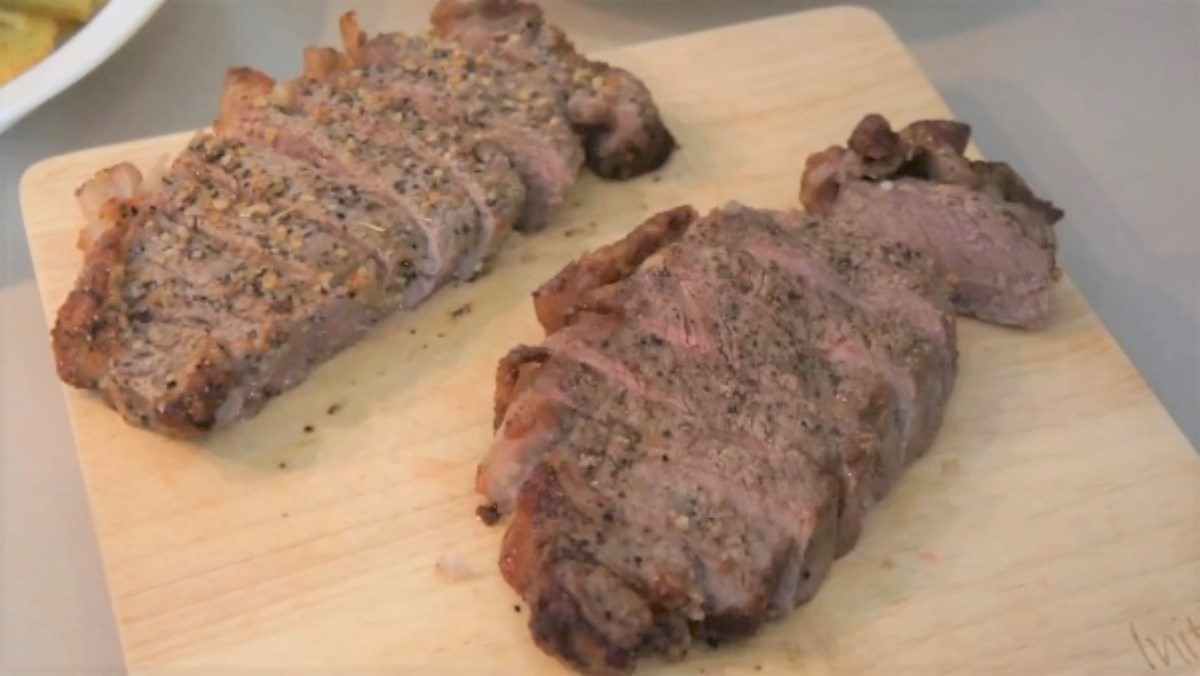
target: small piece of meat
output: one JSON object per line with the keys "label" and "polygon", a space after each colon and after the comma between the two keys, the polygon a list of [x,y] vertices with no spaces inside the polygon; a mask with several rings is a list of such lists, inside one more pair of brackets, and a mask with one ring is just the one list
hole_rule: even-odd
{"label": "small piece of meat", "polygon": [[691,206],[681,206],[654,216],[621,240],[601,248],[578,261],[571,262],[557,275],[534,292],[534,304],[538,320],[549,334],[565,325],[572,314],[580,308],[589,292],[627,276],[648,257],[680,236],[699,217]]}
{"label": "small piece of meat", "polygon": [[435,34],[460,42],[478,53],[499,50],[518,63],[549,72],[567,94],[566,115],[583,139],[589,167],[602,177],[623,179],[641,175],[662,165],[675,147],[675,141],[663,122],[647,87],[631,73],[604,63],[591,61],[576,51],[561,29],[545,23],[540,6],[517,0],[487,0],[465,3],[460,0],[441,0],[431,15]]}
{"label": "small piece of meat", "polygon": [[939,424],[955,373],[956,347],[950,289],[938,264],[920,251],[836,221],[823,221],[795,212],[757,210],[733,203],[702,218],[685,206],[657,215],[619,241],[572,263],[535,293],[535,306],[548,335],[541,346],[517,348],[502,361],[497,374],[495,443],[477,473],[477,487],[488,522],[513,514],[501,553],[501,571],[531,608],[530,627],[539,646],[586,671],[628,670],[642,654],[682,658],[695,640],[723,641],[752,633],[762,622],[812,598],[836,557],[854,546],[866,511],[886,493],[906,463],[927,448]]}
{"label": "small piece of meat", "polygon": [[133,198],[141,190],[144,178],[140,171],[130,163],[123,163],[100,170],[92,179],[85,182],[76,192],[76,197],[87,223],[86,227],[81,231],[77,243],[79,249],[86,252],[101,236],[110,223],[115,220],[114,209],[119,209],[124,202]]}
{"label": "small piece of meat", "polygon": [[64,382],[79,388],[95,388],[114,357],[121,349],[121,306],[114,300],[124,275],[124,256],[131,234],[129,219],[141,206],[134,198],[136,187],[142,182],[141,174],[131,165],[118,165],[131,180],[132,187],[127,191],[112,182],[115,173],[111,168],[101,172],[79,189],[78,194],[89,220],[86,237],[83,268],[72,291],[59,309],[52,336],[58,374]]}
{"label": "small piece of meat", "polygon": [[917,121],[895,133],[883,117],[869,114],[854,128],[846,148],[834,147],[808,157],[800,189],[800,201],[812,214],[845,221],[911,247],[925,250],[937,258],[956,282],[954,305],[961,313],[997,323],[1030,328],[1044,326],[1050,307],[1051,291],[1060,274],[1055,262],[1054,225],[1064,212],[1034,194],[1014,170],[1004,163],[968,160],[964,155],[971,131],[967,124],[946,120]]}

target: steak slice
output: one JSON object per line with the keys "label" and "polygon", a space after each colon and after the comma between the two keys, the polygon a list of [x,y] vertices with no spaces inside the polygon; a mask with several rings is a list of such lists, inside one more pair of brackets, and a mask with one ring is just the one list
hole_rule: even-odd
{"label": "steak slice", "polygon": [[350,130],[358,138],[371,138],[397,146],[408,146],[433,166],[446,166],[452,178],[465,190],[479,216],[480,226],[477,237],[460,261],[456,274],[461,279],[470,279],[479,274],[505,237],[515,226],[524,207],[526,194],[524,183],[502,148],[451,108],[431,100],[423,88],[404,82],[393,82],[381,87],[378,80],[334,71],[320,78],[302,78],[280,85],[271,97],[283,108]]}
{"label": "steak slice", "polygon": [[541,8],[532,3],[515,0],[483,0],[467,3],[457,0],[441,0],[431,15],[435,34],[458,41],[478,53],[498,50],[518,64],[549,73],[556,83],[567,92],[567,118],[582,136],[589,168],[605,178],[629,178],[658,168],[675,148],[675,141],[663,122],[646,86],[631,73],[604,63],[591,61],[577,52],[562,30],[545,22]]}
{"label": "steak slice", "polygon": [[[408,287],[419,286],[413,263],[423,257],[424,240],[403,221],[388,221],[386,211],[346,186],[313,171],[282,171],[290,160],[270,151],[248,147],[236,141],[200,133],[177,159],[153,193],[134,188],[101,203],[101,218],[110,225],[88,251],[82,276],[59,312],[53,336],[60,376],[70,384],[97,390],[132,423],[184,437],[254,414],[269,398],[299,382],[316,363],[360,335],[401,298],[415,298]],[[101,194],[112,172],[104,172],[86,190],[92,197]],[[376,220],[369,229],[344,222],[360,216]]]}
{"label": "steak slice", "polygon": [[483,222],[466,188],[457,182],[449,166],[440,158],[431,157],[407,137],[400,141],[380,126],[359,125],[352,127],[319,111],[291,110],[293,97],[288,87],[276,87],[274,81],[260,72],[238,68],[229,72],[220,117],[213,128],[220,134],[254,145],[267,147],[317,167],[321,171],[351,183],[389,203],[424,232],[429,251],[419,270],[424,280],[422,288],[426,295],[453,277],[480,238]]}
{"label": "steak slice", "polygon": [[[175,162],[163,183],[169,194],[159,200],[163,207],[187,211],[196,207],[193,192],[202,184],[232,218],[220,221],[222,227],[206,227],[204,231],[236,248],[245,248],[280,259],[291,272],[326,286],[348,274],[373,276],[372,289],[381,295],[371,302],[384,308],[416,304],[412,292],[426,244],[424,235],[390,205],[362,191],[353,183],[340,182],[311,166],[265,148],[248,146],[237,140],[211,134],[198,134]],[[196,214],[194,222],[202,228],[217,223]],[[367,284],[364,276],[359,287]]]}
{"label": "steak slice", "polygon": [[[325,63],[335,62],[368,79],[379,89],[399,88],[406,93],[418,88],[425,98],[440,102],[440,106],[456,110],[470,123],[487,129],[486,136],[505,150],[524,179],[527,190],[527,202],[518,226],[529,231],[543,227],[572,188],[585,158],[579,139],[565,114],[566,92],[558,86],[551,72],[515,63],[496,50],[472,51],[455,42],[434,37],[386,33],[368,38],[359,28],[353,12],[341,18],[345,55],[324,58]],[[310,55],[307,60],[312,63],[319,59]]]}
{"label": "steak slice", "polygon": [[549,335],[542,347],[520,347],[502,361],[497,377],[497,440],[479,470],[477,489],[486,501],[479,514],[491,523],[512,512],[501,556],[501,571],[532,608],[531,629],[541,647],[588,671],[631,668],[637,656],[652,652],[681,657],[695,638],[717,641],[740,636],[812,597],[836,556],[854,546],[865,511],[885,493],[905,463],[929,445],[953,382],[956,349],[948,287],[938,265],[916,250],[835,222],[732,204],[701,219],[688,207],[662,213],[617,242],[572,264],[535,294],[535,308]]}
{"label": "steak slice", "polygon": [[1055,263],[1055,238],[1053,226],[1064,212],[1035,196],[1016,172],[1005,163],[968,160],[964,155],[971,128],[962,123],[942,120],[918,121],[895,133],[881,115],[867,115],[855,129],[846,148],[834,147],[808,157],[801,186],[801,202],[813,214],[843,220],[936,256],[955,281],[954,305],[961,313],[997,323],[1030,328],[1044,326],[1049,311],[1052,286],[1061,274]]}

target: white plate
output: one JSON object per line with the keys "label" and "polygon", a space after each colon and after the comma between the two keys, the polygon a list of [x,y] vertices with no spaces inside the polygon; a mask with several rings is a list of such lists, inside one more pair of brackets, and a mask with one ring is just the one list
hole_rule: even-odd
{"label": "white plate", "polygon": [[66,42],[32,68],[0,88],[0,133],[31,111],[73,84],[103,62],[133,35],[161,5],[164,0],[109,0],[91,20]]}

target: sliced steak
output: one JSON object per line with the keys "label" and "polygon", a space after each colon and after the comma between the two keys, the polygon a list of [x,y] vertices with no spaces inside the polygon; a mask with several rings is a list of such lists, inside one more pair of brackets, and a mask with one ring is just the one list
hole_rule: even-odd
{"label": "sliced steak", "polygon": [[[272,396],[298,383],[316,363],[339,349],[389,312],[417,305],[444,283],[479,276],[510,230],[542,227],[563,200],[585,159],[584,138],[596,169],[609,176],[634,175],[664,161],[672,145],[645,90],[632,76],[585,60],[541,17],[501,40],[499,32],[481,41],[457,33],[447,5],[437,12],[437,34],[363,36],[352,13],[341,18],[345,52],[315,47],[305,50],[304,77],[280,83],[249,67],[230,70],[213,132],[198,134],[161,177],[147,183],[131,164],[106,169],[77,192],[89,224],[80,235],[85,268],[58,315],[52,338],[60,376],[71,385],[97,390],[132,423],[173,434],[192,435],[253,414]],[[512,17],[530,8],[486,3],[477,8],[456,5],[455,15],[467,23],[480,10],[509,24],[502,32],[517,30]]]}
{"label": "sliced steak", "polygon": [[586,670],[626,669],[648,651],[681,657],[695,638],[717,641],[740,636],[813,596],[835,557],[853,547],[865,511],[885,493],[905,463],[928,447],[953,382],[956,349],[948,287],[938,265],[918,251],[835,222],[732,204],[701,219],[687,207],[658,215],[620,241],[572,264],[537,292],[534,305],[549,334],[543,346],[519,348],[502,361],[497,377],[497,439],[477,478],[485,521],[514,513],[502,550],[501,571],[532,608],[531,627],[540,646]]}
{"label": "sliced steak", "polygon": [[552,74],[538,68],[527,68],[494,51],[472,51],[455,42],[432,37],[385,33],[369,38],[359,30],[354,14],[347,14],[342,22],[346,53],[340,60],[354,73],[371,80],[378,89],[398,88],[403,94],[418,88],[426,97],[458,112],[470,123],[487,129],[486,137],[505,149],[524,179],[528,193],[526,207],[518,225],[524,230],[538,229],[546,224],[575,182],[585,157],[579,139],[565,115],[566,92],[556,84]]}
{"label": "sliced steak", "polygon": [[801,188],[801,202],[814,214],[847,221],[898,242],[924,250],[937,257],[955,280],[955,307],[959,312],[997,323],[1032,328],[1044,325],[1049,310],[1051,290],[1060,273],[1055,264],[1055,237],[1052,225],[1064,215],[1061,210],[1035,196],[1015,171],[1005,163],[974,161],[963,156],[971,132],[966,124],[940,120],[916,122],[895,133],[883,117],[869,114],[857,125],[846,148],[834,147],[808,157]]}
{"label": "sliced steak", "polygon": [[524,183],[502,148],[455,110],[431,100],[419,87],[401,82],[382,87],[373,79],[338,73],[322,79],[302,78],[282,85],[274,98],[280,99],[283,107],[350,130],[359,138],[376,138],[381,142],[411,147],[432,165],[446,167],[452,177],[466,192],[479,216],[481,225],[477,240],[471,246],[458,266],[457,277],[468,280],[480,273],[505,237],[517,223],[525,204],[526,194]]}
{"label": "sliced steak", "polygon": [[[508,582],[526,597],[537,601],[531,608],[530,628],[539,647],[576,665],[594,665],[595,670],[630,669],[639,655],[654,649],[677,658],[684,655],[691,639],[685,614],[672,611],[687,599],[672,598],[672,593],[683,593],[690,565],[672,545],[663,543],[655,534],[629,527],[607,511],[595,517],[579,511],[548,465],[541,465],[522,487],[520,507],[503,539],[500,569]],[[609,557],[628,567],[650,567],[659,586],[649,591],[633,588],[607,565],[597,560],[596,549],[615,553]],[[670,599],[659,605],[654,598]]]}
{"label": "sliced steak", "polygon": [[264,74],[247,69],[233,69],[229,74],[219,119],[213,127],[219,134],[258,146],[267,147],[317,167],[324,173],[361,186],[363,190],[390,204],[423,231],[428,244],[428,255],[419,270],[425,281],[423,288],[427,294],[460,272],[483,231],[483,220],[466,188],[457,181],[450,166],[439,157],[430,156],[408,136],[398,141],[397,136],[370,122],[349,126],[355,110],[338,115],[323,114],[320,108],[292,110],[298,101],[308,101],[307,97],[296,97],[291,87],[278,87]]}
{"label": "sliced steak", "polygon": [[[84,270],[58,315],[52,339],[60,376],[70,384],[96,390],[131,423],[174,435],[191,436],[254,414],[271,397],[301,381],[315,364],[357,337],[401,299],[420,297],[411,290],[421,285],[414,264],[426,257],[424,237],[346,185],[311,171],[291,171],[287,157],[202,133],[184,150],[153,191],[139,189],[137,171],[127,166],[118,173],[134,178],[110,199],[101,199],[116,172],[104,172],[80,192],[100,208],[96,220],[105,228],[86,253]],[[369,228],[359,218],[373,218]],[[337,214],[356,220],[346,224]]]}
{"label": "sliced steak", "polygon": [[[344,185],[313,171],[280,171],[290,160],[270,151],[247,147],[237,141],[200,134],[162,177],[162,187],[147,195],[135,189],[102,204],[109,227],[88,252],[83,275],[59,313],[53,336],[60,374],[68,383],[97,390],[131,422],[175,435],[195,434],[253,414],[272,396],[300,382],[313,365],[355,338],[402,299],[417,299],[409,288],[419,286],[414,263],[424,257],[424,239],[404,221],[388,220],[388,211]],[[93,196],[103,191],[99,184],[86,188]]]}
{"label": "sliced steak", "polygon": [[[250,147],[237,140],[210,134],[198,134],[162,182],[170,194],[158,200],[165,206],[184,210],[196,208],[191,193],[203,184],[232,218],[221,224],[233,227],[207,228],[209,233],[234,247],[257,250],[286,262],[289,270],[327,286],[345,274],[374,275],[382,309],[397,305],[408,308],[420,299],[414,296],[418,271],[427,246],[424,233],[389,204],[361,190],[356,184],[339,181],[309,165],[263,147]],[[193,221],[202,226],[213,225],[200,215]]]}
{"label": "sliced steak", "polygon": [[545,22],[541,8],[532,3],[515,0],[486,0],[468,3],[457,0],[441,0],[432,14],[435,34],[458,41],[478,53],[499,51],[523,67],[547,72],[567,94],[567,117],[583,137],[589,168],[606,178],[628,178],[659,168],[675,147],[674,139],[664,124],[649,92],[643,83],[630,73],[601,62],[591,61],[577,52],[562,30]]}

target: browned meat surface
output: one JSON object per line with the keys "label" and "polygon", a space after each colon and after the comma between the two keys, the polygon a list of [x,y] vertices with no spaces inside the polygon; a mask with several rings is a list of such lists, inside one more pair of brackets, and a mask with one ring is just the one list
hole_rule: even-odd
{"label": "browned meat surface", "polygon": [[1053,226],[1064,214],[1052,204],[1035,196],[1018,174],[1005,163],[968,160],[963,154],[971,131],[964,123],[942,120],[918,121],[895,133],[881,115],[867,115],[854,130],[846,148],[834,147],[808,157],[801,187],[801,202],[812,213],[846,221],[934,255],[955,280],[954,304],[958,312],[996,323],[1032,328],[1044,325],[1049,310],[1051,290],[1060,273],[1055,263],[1055,238]]}
{"label": "browned meat surface", "polygon": [[494,51],[475,52],[458,43],[429,36],[411,36],[395,33],[366,37],[350,14],[343,22],[346,53],[343,62],[382,91],[400,88],[406,92],[415,87],[430,104],[453,108],[470,124],[508,153],[523,178],[530,194],[519,224],[524,229],[536,229],[545,225],[574,183],[585,156],[579,138],[563,114],[563,92],[545,70],[525,71]]}
{"label": "browned meat surface", "polygon": [[[632,76],[585,60],[530,4],[484,2],[478,6],[445,4],[434,14],[438,34],[363,36],[352,13],[341,20],[346,52],[312,47],[305,52],[303,77],[280,83],[248,67],[230,70],[213,133],[199,133],[161,178],[146,182],[130,164],[104,170],[77,193],[90,224],[79,240],[86,254],[83,272],[59,313],[52,339],[60,376],[71,385],[96,390],[133,424],[176,435],[196,434],[254,414],[268,399],[301,381],[313,367],[391,312],[414,307],[443,284],[480,275],[509,231],[543,226],[574,182],[587,153],[605,153],[591,163],[608,176],[631,176],[659,165],[672,146],[645,89]],[[458,30],[484,14],[495,19],[484,41]],[[607,107],[585,123],[575,110],[579,105]],[[657,138],[653,152],[638,143]]]}
{"label": "browned meat surface", "polygon": [[548,73],[560,90],[559,101],[565,97],[567,119],[583,135],[588,166],[599,175],[610,178],[629,178],[661,166],[675,146],[674,140],[663,122],[648,90],[642,82],[628,72],[601,62],[590,61],[578,53],[560,28],[545,23],[541,10],[536,4],[514,0],[486,0],[468,3],[457,0],[441,0],[432,15],[436,35],[455,40],[479,54],[499,52],[522,70]]}
{"label": "browned meat surface", "polygon": [[379,81],[343,73],[328,79],[302,79],[285,84],[276,97],[282,107],[332,125],[340,125],[348,136],[358,139],[374,138],[384,145],[411,148],[417,158],[448,178],[456,191],[460,185],[478,216],[478,235],[467,243],[469,247],[457,270],[459,278],[468,279],[480,272],[505,236],[519,221],[526,199],[525,185],[504,150],[466,120],[459,110],[430,100],[422,89],[396,82],[380,88]]}
{"label": "browned meat surface", "polygon": [[648,652],[681,658],[694,640],[718,641],[746,634],[813,596],[835,557],[854,546],[865,511],[885,493],[905,464],[925,449],[933,438],[954,379],[956,347],[949,288],[938,265],[918,251],[841,223],[819,221],[798,212],[773,212],[731,204],[702,218],[687,206],[660,214],[618,242],[569,265],[534,295],[539,318],[549,334],[542,346],[518,348],[502,361],[497,376],[496,441],[477,474],[482,516],[489,523],[512,514],[501,552],[501,573],[529,604],[533,637],[544,649],[587,671],[624,670]]}
{"label": "browned meat surface", "polygon": [[630,74],[580,56],[559,28],[545,23],[540,8],[529,3],[487,0],[468,4],[445,0],[433,11],[434,34],[414,37],[393,33],[368,37],[359,28],[353,14],[343,18],[344,55],[310,55],[310,75],[348,69],[372,82],[377,90],[420,88],[420,98],[458,109],[479,133],[504,149],[525,180],[529,195],[518,227],[531,230],[544,226],[575,181],[580,167],[584,162],[601,176],[626,179],[659,167],[675,147],[645,86]]}
{"label": "browned meat surface", "polygon": [[428,247],[422,233],[387,207],[350,185],[271,151],[200,133],[163,177],[161,189],[109,202],[109,227],[87,253],[83,276],[59,313],[53,339],[61,376],[71,384],[100,390],[108,402],[133,423],[176,435],[206,430],[256,412],[266,400],[302,379],[314,364],[354,338],[397,304],[418,302],[419,267]]}
{"label": "browned meat surface", "polygon": [[[437,140],[437,128],[414,118],[410,123],[429,128],[428,136],[418,136],[405,129],[404,124],[390,120],[389,107],[381,103],[378,110],[364,109],[357,99],[308,80],[278,86],[263,74],[242,69],[231,73],[217,129],[221,134],[277,150],[316,166],[328,174],[342,176],[392,202],[424,230],[433,254],[425,271],[435,287],[455,275],[468,280],[480,270],[486,252],[476,250],[484,236],[486,213],[494,222],[498,216],[484,203],[485,212],[461,178],[461,165],[454,162],[459,146],[445,145],[446,151],[434,148],[424,140]],[[493,185],[493,193],[503,192],[506,202],[504,232],[513,219],[523,196],[519,178],[509,167],[506,157],[500,155],[491,171],[481,175]]]}

